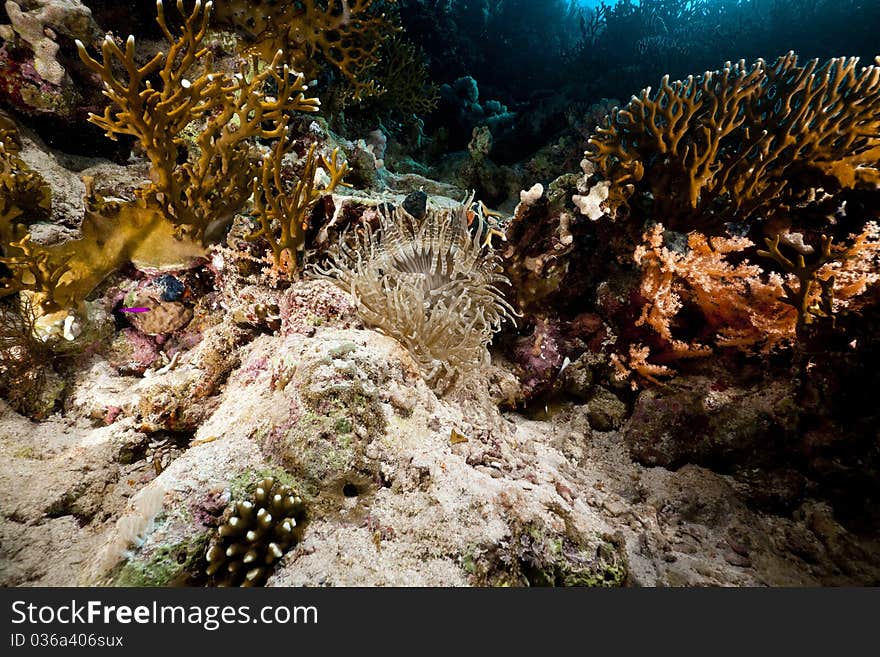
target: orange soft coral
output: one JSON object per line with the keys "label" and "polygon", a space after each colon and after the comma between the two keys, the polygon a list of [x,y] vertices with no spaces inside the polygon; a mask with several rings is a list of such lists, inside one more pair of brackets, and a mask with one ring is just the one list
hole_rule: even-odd
{"label": "orange soft coral", "polygon": [[[803,265],[804,274],[800,276],[794,264],[784,276],[774,272],[767,274],[762,267],[743,258],[743,254],[754,246],[749,239],[710,237],[696,231],[688,233],[686,250],[675,250],[665,243],[663,225],[657,224],[645,233],[643,242],[635,250],[633,259],[642,272],[640,295],[645,302],[636,325],[652,329],[652,342],[662,345],[652,351],[645,345],[631,346],[629,358],[617,356],[615,360],[619,374],[626,376],[631,371],[648,380],[672,372],[661,365],[676,359],[708,355],[718,348],[736,348],[743,351],[764,353],[795,342],[805,314],[818,313],[824,296],[834,301],[831,316],[841,312],[858,312],[870,297],[865,293],[880,282],[880,225],[869,221],[860,235],[852,235],[848,247],[829,247],[825,257],[814,259],[815,266]],[[685,339],[682,326],[678,322],[685,309],[690,317],[699,317],[698,330]]]}
{"label": "orange soft coral", "polygon": [[701,339],[720,346],[758,347],[768,350],[794,337],[796,314],[779,299],[783,293],[781,277],[772,274],[768,282],[762,280],[763,269],[746,261],[733,266],[726,257],[753,245],[749,240],[742,238],[709,238],[698,232],[689,233],[686,253],[680,253],[663,244],[663,226],[658,224],[646,233],[644,243],[635,249],[634,260],[642,270],[641,296],[646,300],[638,324],[650,327],[667,342],[674,356],[703,355],[712,352],[708,344],[686,343],[674,335],[674,320],[684,306],[696,307],[701,313],[704,323],[700,331]]}

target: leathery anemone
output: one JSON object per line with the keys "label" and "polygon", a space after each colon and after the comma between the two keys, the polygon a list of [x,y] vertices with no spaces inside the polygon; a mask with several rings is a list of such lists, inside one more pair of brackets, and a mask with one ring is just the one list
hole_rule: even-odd
{"label": "leathery anemone", "polygon": [[510,283],[500,271],[498,257],[490,247],[483,247],[480,232],[471,236],[468,219],[473,197],[454,209],[427,209],[424,218],[417,219],[401,206],[380,208],[380,226],[375,231],[367,225],[361,230],[344,233],[323,266],[313,267],[313,274],[330,280],[353,296],[364,323],[399,341],[419,364],[424,378],[437,392],[446,392],[462,372],[487,364],[489,357],[487,347],[505,319],[513,321],[514,311],[504,298],[498,286]]}

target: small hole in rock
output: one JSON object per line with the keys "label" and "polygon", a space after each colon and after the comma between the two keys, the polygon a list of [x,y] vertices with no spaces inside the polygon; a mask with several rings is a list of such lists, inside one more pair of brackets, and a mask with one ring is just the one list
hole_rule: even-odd
{"label": "small hole in rock", "polygon": [[359,493],[357,486],[351,483],[346,483],[344,486],[342,491],[344,496],[349,498],[353,497],[357,497]]}

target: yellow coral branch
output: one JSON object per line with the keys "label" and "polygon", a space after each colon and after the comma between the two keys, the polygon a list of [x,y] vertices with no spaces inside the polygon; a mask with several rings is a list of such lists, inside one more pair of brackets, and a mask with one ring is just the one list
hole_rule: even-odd
{"label": "yellow coral branch", "polygon": [[320,156],[330,180],[316,188],[318,169],[317,145],[313,144],[306,155],[304,167],[298,181],[290,192],[285,191],[285,186],[281,176],[281,164],[290,147],[282,138],[277,143],[270,157],[264,160],[259,177],[254,177],[252,184],[254,203],[253,213],[260,226],[246,238],[249,242],[264,238],[272,250],[275,266],[286,269],[292,275],[301,261],[300,254],[304,246],[310,211],[322,196],[333,192],[348,171],[347,163],[339,161],[338,149],[334,149],[329,160]]}
{"label": "yellow coral branch", "polygon": [[55,293],[60,281],[68,272],[71,255],[66,255],[60,258],[52,258],[47,250],[32,243],[30,234],[26,234],[20,239],[9,244],[7,257],[0,257],[0,262],[10,270],[12,276],[0,280],[0,296],[26,291],[33,292],[35,300],[43,311],[60,309],[61,305],[56,302]]}
{"label": "yellow coral branch", "polygon": [[[120,133],[138,137],[151,164],[152,184],[137,192],[143,205],[161,210],[178,228],[178,234],[200,240],[211,223],[229,218],[247,198],[249,182],[259,165],[250,157],[251,143],[255,138],[272,139],[282,136],[292,111],[315,112],[320,101],[305,96],[308,86],[303,75],[294,75],[287,65],[282,65],[283,52],[275,52],[268,66],[249,72],[243,65],[233,77],[213,70],[212,56],[203,43],[213,4],[197,1],[189,14],[185,14],[182,0],[176,3],[185,20],[179,35],[175,37],[167,25],[162,0],[157,0],[157,21],[169,44],[168,53],[159,53],[142,67],[135,65],[135,39],[129,36],[123,52],[108,34],[102,45],[102,62],[90,57],[81,41],[77,43],[81,60],[101,77],[105,84],[105,95],[112,101],[102,116],[90,115],[90,120],[104,129],[111,138]],[[177,164],[187,144],[181,134],[193,121],[206,121],[197,138],[198,155]],[[158,72],[161,83],[156,89],[148,78]],[[114,75],[114,66],[119,66],[126,72],[123,80]],[[274,97],[263,93],[270,84],[276,89]]]}
{"label": "yellow coral branch", "polygon": [[[294,69],[316,77],[321,71],[322,62],[330,65],[351,85],[353,98],[357,100],[380,93],[381,89],[372,77],[371,70],[380,60],[380,49],[384,41],[398,30],[384,14],[372,10],[373,0],[330,0],[322,5],[314,0],[258,2],[258,8],[246,7],[246,13],[253,24],[244,26],[256,34],[256,42],[249,48],[267,60],[279,49],[283,50]],[[230,5],[221,9],[222,18],[228,22],[241,23],[235,7]]]}
{"label": "yellow coral branch", "polygon": [[[798,253],[794,262],[785,256],[780,249],[781,235],[766,239],[768,250],[759,250],[757,255],[774,259],[786,273],[794,275],[799,283],[797,291],[787,283],[783,284],[785,294],[780,300],[796,309],[798,313],[798,325],[810,324],[818,318],[829,318],[833,320],[833,297],[835,280],[833,275],[825,279],[819,279],[819,273],[828,262],[832,260],[832,248],[833,238],[825,235],[821,236],[821,250],[815,260],[807,265],[804,253]],[[815,293],[818,286],[819,294]]]}
{"label": "yellow coral branch", "polygon": [[880,183],[880,66],[869,66],[858,70],[858,58],[835,58],[820,66],[817,59],[799,67],[795,54],[789,53],[771,65],[760,59],[749,68],[742,60],[716,71],[670,83],[667,75],[656,93],[646,88],[623,109],[615,109],[604,126],[590,139],[586,157],[597,165],[597,171],[612,183],[607,204],[613,211],[625,203],[637,189],[652,193],[656,214],[677,229],[704,229],[711,223],[717,226],[735,217],[740,221],[785,208],[805,199],[813,191],[810,181],[819,178],[842,189]]}

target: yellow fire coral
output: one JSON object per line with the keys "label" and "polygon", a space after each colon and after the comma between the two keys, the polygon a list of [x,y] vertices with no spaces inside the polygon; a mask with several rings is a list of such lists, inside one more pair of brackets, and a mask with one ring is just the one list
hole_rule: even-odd
{"label": "yellow fire coral", "polygon": [[746,220],[761,212],[764,216],[783,215],[793,206],[808,199],[818,182],[829,192],[862,184],[877,185],[880,181],[880,66],[858,67],[858,58],[835,58],[820,67],[817,59],[799,67],[794,53],[789,53],[770,66],[761,59],[748,68],[744,61],[726,65],[723,70],[672,82],[665,76],[656,95],[646,88],[623,109],[614,109],[607,123],[589,142],[588,158],[597,165],[598,172],[611,182],[611,193],[606,203],[613,212],[638,189],[652,193],[655,213],[675,229],[707,229],[731,220]]}
{"label": "yellow fire coral", "polygon": [[159,210],[121,203],[104,203],[98,195],[88,192],[89,204],[81,228],[82,238],[51,246],[36,244],[28,232],[28,225],[46,217],[51,206],[50,190],[44,179],[15,155],[21,149],[14,123],[0,115],[0,297],[18,293],[26,293],[20,303],[27,304],[37,321],[44,315],[75,307],[110,273],[129,261],[144,266],[158,267],[186,263],[204,254],[202,247],[193,241],[176,239],[174,227]]}
{"label": "yellow fire coral", "polygon": [[398,112],[406,119],[415,115],[427,114],[435,109],[439,96],[437,86],[429,81],[428,69],[423,54],[416,45],[399,36],[395,36],[384,43],[379,63],[371,70],[371,75],[378,83],[380,88],[373,100],[371,107],[380,112]]}
{"label": "yellow fire coral", "polygon": [[[250,183],[260,166],[251,155],[251,144],[254,138],[275,139],[283,136],[291,111],[317,112],[319,100],[305,97],[307,85],[303,75],[294,75],[286,65],[281,65],[282,53],[276,52],[267,67],[249,72],[244,67],[232,77],[213,70],[211,53],[203,44],[213,3],[197,1],[191,13],[187,14],[180,35],[175,37],[168,28],[161,0],[157,0],[158,22],[169,44],[168,53],[159,53],[141,67],[135,63],[135,40],[130,35],[123,51],[108,34],[102,45],[102,62],[90,57],[81,41],[77,43],[81,60],[104,80],[104,93],[111,101],[102,116],[91,115],[89,120],[104,129],[111,139],[122,133],[137,137],[151,163],[152,183],[138,192],[141,205],[159,210],[178,227],[179,233],[200,240],[211,222],[229,219],[250,195]],[[181,154],[187,155],[183,131],[194,121],[204,121],[197,140],[198,154],[179,164]],[[116,77],[116,68],[126,71],[124,77]],[[263,93],[272,84],[273,96]],[[183,15],[182,0],[176,4]]]}
{"label": "yellow fire coral", "polygon": [[82,224],[82,238],[50,246],[36,245],[27,233],[6,245],[7,256],[0,258],[11,274],[0,278],[0,296],[21,292],[28,293],[36,316],[74,308],[109,274],[128,262],[144,267],[183,266],[206,253],[197,242],[176,239],[174,227],[161,213],[123,203],[105,205],[100,212],[89,208]]}
{"label": "yellow fire coral", "polygon": [[24,161],[17,156],[20,151],[17,130],[13,122],[0,113],[0,252],[6,250],[12,241],[24,237],[23,224],[31,223],[47,215],[51,207],[51,195],[49,187],[38,173],[30,169]]}
{"label": "yellow fire coral", "polygon": [[373,0],[300,0],[296,2],[258,2],[258,11],[251,2],[242,7],[236,2],[223,2],[219,7],[219,17],[224,21],[251,32],[256,40],[252,50],[269,60],[279,48],[285,52],[289,62],[296,70],[315,77],[319,72],[319,58],[330,64],[353,86],[353,98],[358,99],[372,95],[378,90],[368,71],[378,62],[381,44],[396,30],[384,14],[372,11]]}
{"label": "yellow fire coral", "polygon": [[0,279],[0,297],[17,292],[27,291],[37,295],[40,306],[46,309],[51,298],[51,292],[57,288],[61,279],[68,271],[68,258],[53,259],[47,250],[31,243],[31,235],[27,234],[19,240],[12,242],[8,245],[8,255],[0,258],[0,262],[8,268],[11,274],[8,278]]}
{"label": "yellow fire coral", "polygon": [[270,245],[275,266],[292,274],[301,262],[301,253],[305,244],[305,232],[308,228],[309,213],[322,196],[331,193],[341,182],[348,169],[347,163],[339,163],[338,148],[332,152],[331,159],[321,158],[329,179],[316,188],[318,169],[317,145],[313,144],[306,155],[304,169],[293,189],[287,192],[281,176],[282,161],[289,148],[283,140],[278,140],[271,156],[264,160],[260,177],[253,179],[254,214],[260,227],[247,237],[248,242],[263,239]]}
{"label": "yellow fire coral", "polygon": [[[75,307],[110,273],[128,261],[148,267],[183,266],[205,253],[201,243],[209,226],[229,220],[251,195],[251,183],[264,165],[255,146],[256,139],[285,139],[292,111],[316,112],[320,101],[305,96],[308,87],[303,76],[293,74],[277,52],[270,64],[247,70],[243,65],[235,75],[214,71],[211,53],[203,44],[213,3],[196,2],[191,12],[185,14],[182,0],[176,4],[185,21],[176,38],[168,27],[162,2],[157,0],[157,21],[169,44],[167,53],[160,52],[142,66],[136,63],[134,37],[129,37],[122,49],[109,34],[103,42],[101,62],[89,56],[83,44],[78,42],[80,57],[104,81],[104,93],[111,102],[102,115],[91,115],[89,120],[104,129],[110,139],[124,133],[138,138],[151,164],[151,183],[136,191],[136,203],[106,203],[90,190],[81,239],[50,247],[35,245],[20,225],[13,223],[22,213],[20,197],[39,205],[49,203],[39,180],[30,178],[25,166],[8,151],[9,129],[0,122],[0,186],[15,185],[19,195],[5,194],[0,202],[0,236],[3,240],[3,264],[9,272],[1,282],[0,293],[28,292],[36,311],[44,314]],[[196,148],[190,154],[183,133],[196,124]],[[307,204],[293,208],[303,214],[315,199],[309,182]],[[333,158],[333,175],[343,171]]]}
{"label": "yellow fire coral", "polygon": [[66,263],[62,261],[53,261],[45,251],[31,243],[26,225],[45,217],[51,207],[51,195],[49,187],[38,173],[32,170],[17,155],[20,150],[17,129],[11,120],[0,114],[0,297],[23,291],[43,292],[54,287],[66,270]]}

